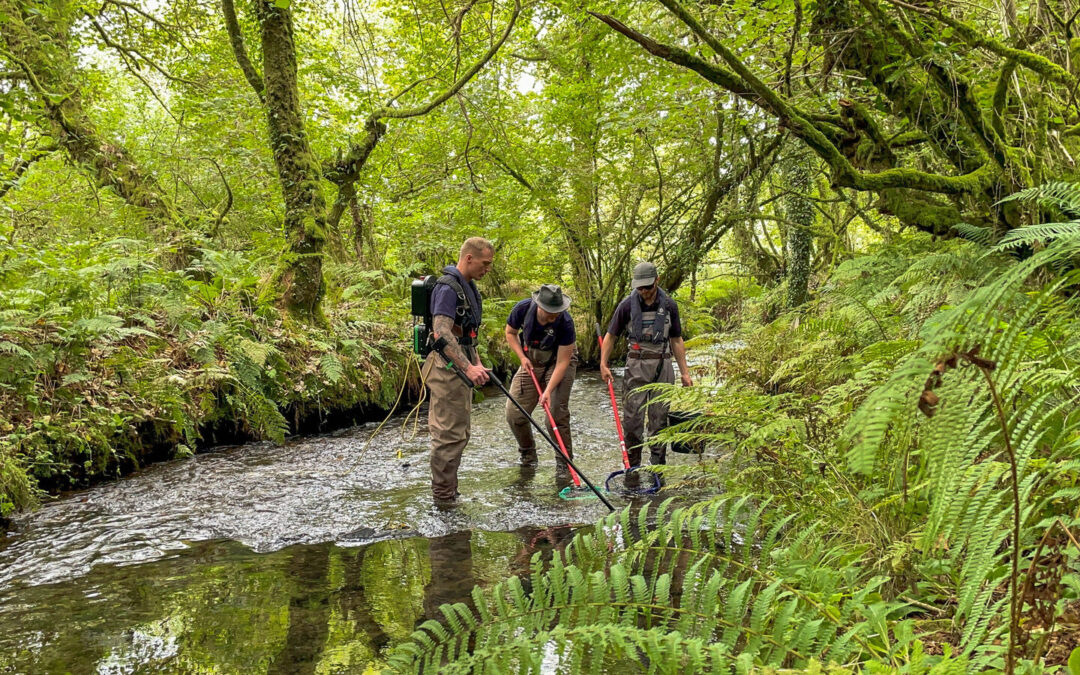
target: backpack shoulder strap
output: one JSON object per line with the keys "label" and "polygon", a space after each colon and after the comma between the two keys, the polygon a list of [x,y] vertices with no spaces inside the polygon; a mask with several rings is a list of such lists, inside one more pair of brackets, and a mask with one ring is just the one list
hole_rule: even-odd
{"label": "backpack shoulder strap", "polygon": [[463,304],[466,310],[471,310],[469,299],[462,286],[453,275],[445,274],[440,277],[436,283],[449,286],[457,295],[459,299]]}

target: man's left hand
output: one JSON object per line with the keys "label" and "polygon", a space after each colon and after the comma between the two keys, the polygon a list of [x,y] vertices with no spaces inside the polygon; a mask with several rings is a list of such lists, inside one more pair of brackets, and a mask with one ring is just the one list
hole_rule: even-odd
{"label": "man's left hand", "polygon": [[679,375],[681,375],[681,380],[682,386],[687,387],[692,387],[692,381],[689,372],[683,372]]}
{"label": "man's left hand", "polygon": [[540,396],[538,400],[538,403],[542,408],[548,406],[550,403],[550,395],[548,391],[544,391]]}

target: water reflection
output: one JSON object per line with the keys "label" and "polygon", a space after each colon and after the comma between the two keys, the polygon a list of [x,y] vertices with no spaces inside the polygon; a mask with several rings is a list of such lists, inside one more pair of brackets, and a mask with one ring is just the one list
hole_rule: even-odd
{"label": "water reflection", "polygon": [[328,580],[332,551],[320,546],[303,546],[293,554],[287,565],[289,579],[294,581],[288,599],[288,626],[282,648],[275,656],[268,671],[273,674],[295,673],[299,675],[314,673],[320,655],[324,649],[328,633],[328,622],[331,606]]}
{"label": "water reflection", "polygon": [[570,539],[574,528],[528,528],[508,533],[461,531],[428,540],[420,537],[379,542],[362,547],[343,547],[332,544],[300,545],[263,555],[230,541],[203,542],[171,558],[131,567],[98,567],[86,575],[60,583],[0,591],[0,672],[127,672],[147,670],[291,673],[321,673],[383,665],[388,650],[428,619],[442,620],[441,603],[470,602],[473,585],[488,586],[527,570],[534,552],[549,557]]}
{"label": "water reflection", "polygon": [[[490,586],[515,574],[527,573],[534,553],[546,559],[564,546],[576,525],[591,522],[608,512],[597,499],[563,500],[557,494],[571,482],[568,474],[556,472],[552,453],[536,467],[519,467],[516,444],[505,423],[503,398],[491,397],[473,408],[473,442],[463,458],[460,506],[446,513],[433,508],[430,499],[426,436],[403,437],[394,420],[368,444],[371,427],[300,439],[286,445],[252,444],[153,467],[129,478],[78,493],[24,517],[10,536],[0,538],[0,672],[128,672],[158,669],[186,672],[342,672],[382,663],[387,651],[429,618],[441,619],[441,602],[469,602],[472,585]],[[609,472],[621,467],[606,389],[594,373],[579,373],[572,400],[576,463],[600,486]],[[675,455],[674,463],[698,462],[697,456]]]}
{"label": "water reflection", "polygon": [[430,566],[430,579],[424,590],[424,598],[423,605],[426,618],[440,620],[444,617],[438,609],[441,605],[462,602],[472,607],[471,590],[477,583],[473,570],[472,539],[472,531],[462,531],[429,540],[428,555]]}

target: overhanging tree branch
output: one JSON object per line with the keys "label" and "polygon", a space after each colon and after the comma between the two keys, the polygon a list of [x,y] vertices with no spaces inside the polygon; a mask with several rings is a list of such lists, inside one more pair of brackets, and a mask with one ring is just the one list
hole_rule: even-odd
{"label": "overhanging tree branch", "polygon": [[246,79],[253,89],[261,102],[264,102],[264,81],[248,57],[233,0],[222,0],[221,6],[230,43],[236,60]]}
{"label": "overhanging tree branch", "polygon": [[917,6],[900,0],[885,0],[892,5],[917,12],[923,15],[932,17],[954,29],[955,33],[970,47],[981,48],[1005,58],[1010,59],[1048,79],[1066,85],[1071,90],[1077,87],[1078,81],[1069,71],[1043,56],[1024,50],[1011,47],[978,32],[973,28],[949,15],[939,6],[934,8]]}
{"label": "overhanging tree branch", "polygon": [[993,128],[987,125],[971,91],[970,84],[959,79],[948,69],[938,63],[919,39],[907,32],[882,9],[875,0],[858,0],[859,4],[902,45],[906,52],[922,66],[945,97],[953,99],[963,118],[981,146],[979,150],[992,158],[1003,170],[1009,163],[1008,154],[1001,139]]}
{"label": "overhanging tree branch", "polygon": [[339,186],[339,192],[346,182],[355,182],[368,158],[387,130],[384,119],[404,119],[426,115],[455,95],[493,58],[509,37],[520,13],[520,0],[515,0],[513,12],[500,38],[488,49],[486,53],[449,87],[424,104],[407,108],[394,108],[389,105],[382,106],[370,115],[365,125],[366,133],[359,142],[351,146],[345,156],[327,167],[325,177]]}
{"label": "overhanging tree branch", "polygon": [[773,115],[824,159],[833,172],[833,185],[840,187],[851,187],[859,190],[872,191],[894,188],[906,188],[933,193],[958,194],[977,192],[991,185],[1000,172],[986,161],[970,172],[959,176],[947,176],[908,168],[896,168],[874,173],[859,172],[836,146],[804,113],[757,78],[739,58],[703,27],[699,21],[673,0],[660,0],[667,7],[726,62],[731,71],[709,63],[681,49],[661,43],[634,30],[612,17],[595,13],[591,14],[625,36],[636,42],[654,55],[697,72],[708,80],[757,105]]}

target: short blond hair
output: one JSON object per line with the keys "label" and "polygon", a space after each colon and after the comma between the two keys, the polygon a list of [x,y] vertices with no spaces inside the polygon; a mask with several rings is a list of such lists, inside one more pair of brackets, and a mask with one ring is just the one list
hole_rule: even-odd
{"label": "short blond hair", "polygon": [[494,247],[491,242],[484,238],[476,236],[468,238],[462,245],[459,255],[460,258],[464,258],[468,254],[475,256],[480,256],[489,251],[494,252]]}

